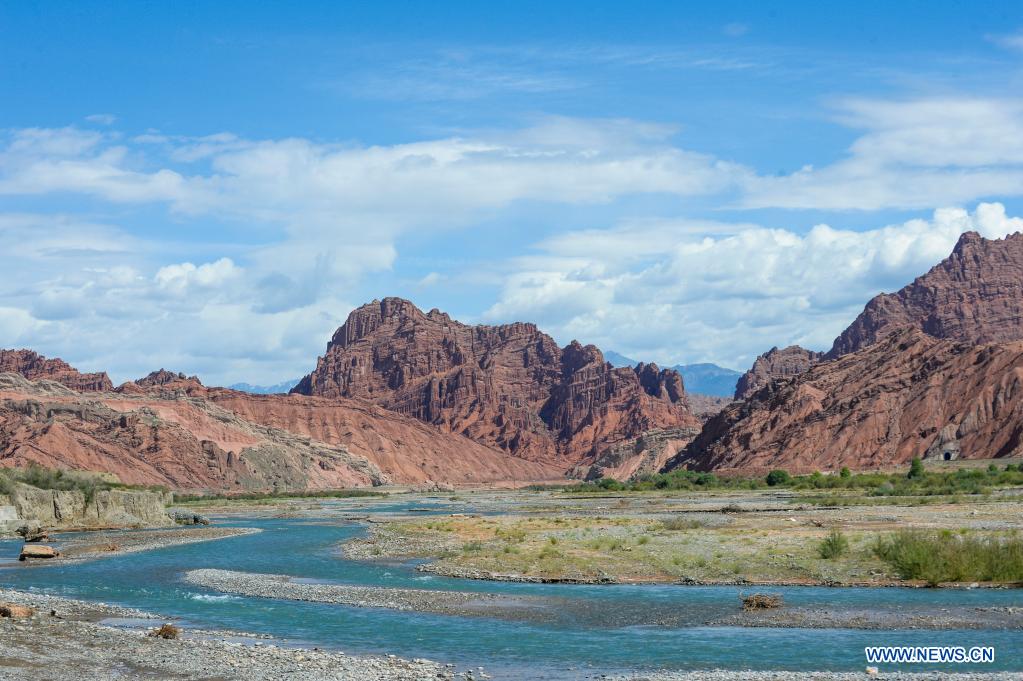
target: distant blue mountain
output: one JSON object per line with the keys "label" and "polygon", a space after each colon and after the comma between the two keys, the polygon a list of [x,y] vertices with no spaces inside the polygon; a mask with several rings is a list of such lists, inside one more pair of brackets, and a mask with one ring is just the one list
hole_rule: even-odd
{"label": "distant blue mountain", "polygon": [[742,373],[734,370],[721,367],[711,363],[699,363],[686,365],[677,365],[673,367],[682,374],[686,391],[688,392],[720,397],[733,397],[735,390],[736,384]]}
{"label": "distant blue mountain", "polygon": [[637,361],[622,355],[614,351],[609,350],[609,351],[603,353],[605,360],[610,363],[615,367],[633,367],[640,363]]}
{"label": "distant blue mountain", "polygon": [[233,384],[227,387],[231,389],[254,394],[271,394],[286,393],[299,382],[300,378],[295,380],[286,381],[273,385],[268,386],[254,385],[242,382]]}
{"label": "distant blue mountain", "polygon": [[[697,363],[670,367],[682,374],[687,392],[720,397],[732,397],[735,391],[736,383],[743,373],[710,363]],[[603,353],[606,360],[616,367],[632,367],[638,364],[638,361],[611,350]]]}

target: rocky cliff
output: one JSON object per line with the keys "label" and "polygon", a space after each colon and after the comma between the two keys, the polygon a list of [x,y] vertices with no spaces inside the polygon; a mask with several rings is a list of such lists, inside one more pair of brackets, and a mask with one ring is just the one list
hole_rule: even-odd
{"label": "rocky cliff", "polygon": [[49,359],[29,350],[8,350],[0,349],[0,373],[7,372],[20,374],[31,380],[49,379],[77,391],[104,391],[113,389],[112,383],[105,372],[91,373],[82,373],[59,358]]}
{"label": "rocky cliff", "polygon": [[906,464],[913,456],[947,458],[988,458],[1023,455],[1023,342],[983,345],[936,339],[915,328],[902,328],[877,343],[833,361],[819,363],[792,380],[769,383],[744,402],[735,403],[710,420],[689,447],[666,466],[667,470],[681,466],[702,470],[728,470],[754,474],[780,467],[797,473],[842,468],[866,469]]}
{"label": "rocky cliff", "polygon": [[169,494],[142,490],[98,490],[88,497],[80,490],[48,490],[17,483],[9,495],[0,495],[0,509],[8,508],[7,520],[0,520],[0,534],[10,534],[21,524],[39,525],[51,529],[81,529],[107,527],[162,527],[174,524],[164,508],[170,501]]}
{"label": "rocky cliff", "polygon": [[425,314],[407,300],[389,297],[357,308],[335,334],[313,372],[301,380],[292,393],[332,398],[359,398],[522,458],[564,467],[596,455],[605,448],[653,429],[697,425],[686,404],[681,376],[673,370],[659,370],[654,364],[617,369],[605,362],[598,348],[573,343],[563,349],[533,324],[519,323],[496,326],[468,326],[435,309]]}
{"label": "rocky cliff", "polygon": [[736,386],[735,395],[735,400],[744,400],[772,381],[780,379],[788,379],[803,373],[822,358],[822,354],[794,345],[781,349],[775,347],[758,357],[749,371],[740,377]]}
{"label": "rocky cliff", "polygon": [[1023,234],[1018,233],[1002,239],[989,240],[972,231],[961,236],[951,255],[922,276],[894,294],[881,294],[869,301],[862,313],[835,341],[827,357],[836,358],[876,342],[895,329],[909,327],[920,329],[932,337],[981,344],[1023,340]]}

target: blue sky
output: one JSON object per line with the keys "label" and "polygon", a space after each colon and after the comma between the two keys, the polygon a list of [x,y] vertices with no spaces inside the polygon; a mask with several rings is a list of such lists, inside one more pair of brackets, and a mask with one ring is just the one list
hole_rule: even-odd
{"label": "blue sky", "polygon": [[0,347],[25,346],[128,380],[160,365],[201,375],[209,383],[274,382],[303,374],[351,308],[374,298],[398,294],[472,322],[536,321],[563,343],[573,338],[660,363],[709,361],[740,369],[773,345],[827,346],[872,294],[900,287],[945,255],[965,228],[994,237],[1023,228],[1023,81],[1023,7],[1011,2],[701,3],[59,3],[0,3],[0,214]]}

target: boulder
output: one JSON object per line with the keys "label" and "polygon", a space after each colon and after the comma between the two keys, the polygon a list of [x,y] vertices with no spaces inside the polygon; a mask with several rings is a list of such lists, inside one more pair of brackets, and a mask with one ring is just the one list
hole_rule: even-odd
{"label": "boulder", "polygon": [[59,556],[59,551],[50,546],[42,545],[30,545],[26,544],[22,548],[19,560],[24,561],[29,558],[36,559],[44,559],[53,558]]}

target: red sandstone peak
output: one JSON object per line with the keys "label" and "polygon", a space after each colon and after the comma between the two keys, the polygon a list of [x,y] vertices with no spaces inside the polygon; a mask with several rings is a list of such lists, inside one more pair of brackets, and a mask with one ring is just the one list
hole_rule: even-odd
{"label": "red sandstone peak", "polygon": [[961,235],[951,255],[929,271],[896,293],[878,295],[867,304],[863,312],[835,341],[827,357],[836,358],[872,344],[898,328],[915,327],[936,338],[958,340],[977,344],[1023,340],[1023,234],[1017,233],[1001,239],[987,239],[975,232],[967,232]]}
{"label": "red sandstone peak", "polygon": [[596,347],[574,341],[563,349],[531,323],[468,326],[435,309],[425,314],[408,300],[388,297],[356,308],[337,331],[316,366],[291,392],[335,398],[361,398],[525,458],[544,462],[566,457],[575,462],[609,444],[632,438],[651,428],[668,428],[697,423],[686,405],[681,377],[675,371],[653,368],[613,369]]}
{"label": "red sandstone peak", "polygon": [[46,379],[58,382],[73,390],[82,391],[108,391],[114,388],[106,372],[82,373],[64,361],[58,358],[49,359],[27,349],[15,350],[0,349],[0,372],[18,373],[30,380]]}

